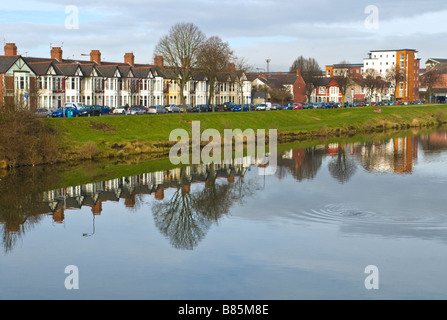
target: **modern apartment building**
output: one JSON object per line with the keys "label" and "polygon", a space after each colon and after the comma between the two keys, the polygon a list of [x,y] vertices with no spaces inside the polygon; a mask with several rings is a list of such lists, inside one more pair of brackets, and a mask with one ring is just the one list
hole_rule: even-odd
{"label": "modern apartment building", "polygon": [[413,49],[400,49],[396,50],[374,50],[369,52],[368,57],[364,59],[363,64],[362,73],[365,73],[367,69],[372,69],[376,70],[377,74],[384,79],[387,79],[387,74],[391,69],[401,73],[401,79],[395,86],[393,91],[395,95],[396,100],[401,101],[413,101],[419,98],[419,86],[420,81],[419,76],[420,64],[420,60],[417,56],[417,51]]}

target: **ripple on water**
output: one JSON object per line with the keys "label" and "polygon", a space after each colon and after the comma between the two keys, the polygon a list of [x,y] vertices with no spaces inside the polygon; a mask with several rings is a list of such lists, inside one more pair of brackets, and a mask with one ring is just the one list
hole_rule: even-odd
{"label": "ripple on water", "polygon": [[359,209],[360,208],[351,207],[345,204],[328,204],[320,208],[304,211],[301,212],[301,216],[302,218],[316,222],[327,223],[340,222],[349,220],[366,221],[371,221],[377,216],[376,212]]}
{"label": "ripple on water", "polygon": [[389,225],[397,225],[423,229],[431,229],[435,228],[447,230],[447,216],[443,214],[438,214],[434,213],[428,214],[418,213],[420,214],[400,213],[389,214],[387,213],[380,213],[372,211],[360,209],[346,204],[328,204],[318,208],[309,210],[301,211],[297,218],[308,221],[323,223],[354,222],[367,223],[375,223]]}

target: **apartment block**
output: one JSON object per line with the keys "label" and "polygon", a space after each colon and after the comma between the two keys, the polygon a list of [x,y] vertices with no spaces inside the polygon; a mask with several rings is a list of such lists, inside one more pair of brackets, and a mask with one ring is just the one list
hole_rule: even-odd
{"label": "apartment block", "polygon": [[419,99],[420,76],[419,72],[420,68],[420,60],[417,56],[417,51],[413,49],[399,49],[397,50],[374,50],[369,52],[368,57],[364,59],[363,64],[362,73],[369,69],[373,69],[376,70],[378,75],[384,79],[387,77],[387,73],[394,69],[401,73],[401,80],[393,89],[395,97],[397,101],[413,101]]}

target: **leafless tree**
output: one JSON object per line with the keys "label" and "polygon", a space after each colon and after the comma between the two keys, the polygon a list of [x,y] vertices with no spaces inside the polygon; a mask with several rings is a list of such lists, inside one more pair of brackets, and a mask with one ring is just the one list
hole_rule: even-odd
{"label": "leafless tree", "polygon": [[305,90],[305,94],[309,103],[311,96],[317,85],[318,80],[322,75],[322,71],[316,59],[312,58],[304,58],[302,55],[295,60],[290,68],[289,72],[296,72],[297,69],[299,69],[304,81],[306,85]]}
{"label": "leafless tree", "polygon": [[433,90],[436,86],[440,84],[442,78],[442,74],[446,72],[442,68],[438,68],[434,67],[423,74],[421,78],[421,85],[427,89],[426,92],[427,97],[430,99],[430,104],[431,102],[431,98],[433,95]]}
{"label": "leafless tree", "polygon": [[396,95],[397,87],[398,89],[400,83],[406,81],[404,72],[397,65],[393,65],[393,66],[386,70],[386,80],[390,83],[390,87],[394,88],[393,96],[394,94],[394,102],[396,102]]}
{"label": "leafless tree", "polygon": [[271,98],[276,101],[280,101],[282,106],[285,103],[283,102],[288,101],[293,99],[292,91],[291,93],[290,87],[288,87],[286,83],[282,78],[278,78],[277,80],[272,83],[269,89],[269,93]]}
{"label": "leafless tree", "polygon": [[219,36],[211,36],[199,46],[197,57],[197,67],[205,73],[208,79],[209,89],[209,101],[213,106],[213,113],[215,110],[214,96],[216,81],[218,73],[223,72],[227,67],[233,55],[233,52],[227,42],[223,42]]}
{"label": "leafless tree", "polygon": [[231,73],[230,74],[236,83],[238,91],[239,99],[241,103],[241,111],[243,111],[243,93],[244,83],[246,80],[245,74],[248,71],[254,68],[248,63],[244,57],[237,57],[233,59],[234,66],[234,70],[229,72]]}
{"label": "leafless tree", "polygon": [[184,94],[184,89],[187,83],[191,80],[193,71],[197,66],[197,56],[200,47],[205,40],[205,35],[197,26],[191,23],[179,23],[170,28],[169,33],[160,39],[154,50],[154,56],[162,56],[167,66],[178,75],[177,81],[180,89],[181,98],[181,102],[183,106],[184,112],[186,112],[186,102]]}
{"label": "leafless tree", "polygon": [[367,97],[368,95],[369,99],[370,106],[372,101],[372,97],[376,92],[377,91],[379,86],[380,86],[380,76],[378,72],[374,69],[370,68],[364,72],[364,85],[367,92]]}
{"label": "leafless tree", "polygon": [[339,71],[334,77],[338,85],[339,90],[342,96],[342,106],[344,106],[345,100],[346,95],[348,91],[348,89],[351,85],[351,80],[349,72],[350,63],[346,61],[341,61],[338,66],[337,64],[337,69],[341,69],[337,71]]}

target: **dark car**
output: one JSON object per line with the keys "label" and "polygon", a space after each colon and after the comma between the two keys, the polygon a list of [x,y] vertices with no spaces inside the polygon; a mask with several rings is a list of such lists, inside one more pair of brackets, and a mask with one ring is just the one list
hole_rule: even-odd
{"label": "dark car", "polygon": [[88,105],[80,108],[79,111],[78,116],[101,116],[102,114],[102,110],[101,106],[92,106]]}
{"label": "dark car", "polygon": [[79,115],[79,111],[77,108],[73,107],[63,107],[59,108],[55,111],[52,112],[51,117],[78,117]]}
{"label": "dark car", "polygon": [[104,114],[109,114],[111,112],[111,108],[108,106],[96,106],[94,107],[99,107],[101,109],[101,113]]}
{"label": "dark car", "polygon": [[212,110],[212,106],[210,105],[204,104],[201,104],[197,105],[197,106],[200,112],[211,112]]}

